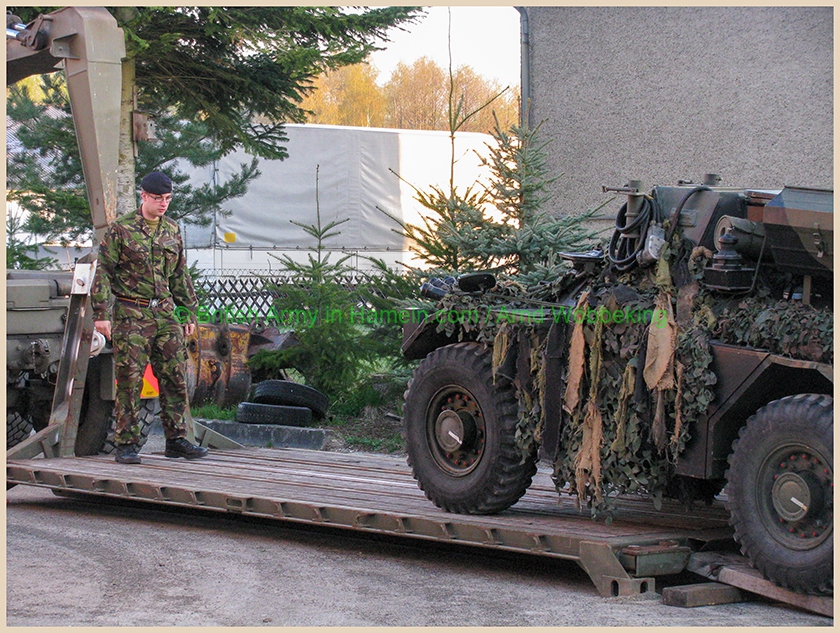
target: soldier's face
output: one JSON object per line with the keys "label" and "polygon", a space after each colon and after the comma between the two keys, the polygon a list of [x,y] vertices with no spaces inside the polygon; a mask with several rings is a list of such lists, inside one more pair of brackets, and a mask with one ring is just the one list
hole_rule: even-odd
{"label": "soldier's face", "polygon": [[143,215],[149,219],[154,219],[162,217],[165,213],[172,199],[172,194],[157,195],[141,191],[141,196],[142,204],[141,208]]}

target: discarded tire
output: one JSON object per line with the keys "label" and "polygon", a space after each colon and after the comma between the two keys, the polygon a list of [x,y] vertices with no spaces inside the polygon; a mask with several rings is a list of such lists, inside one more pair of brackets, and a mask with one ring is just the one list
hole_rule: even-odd
{"label": "discarded tire", "polygon": [[306,407],[276,405],[244,402],[238,405],[236,420],[241,423],[277,425],[301,427],[311,425],[313,411]]}
{"label": "discarded tire", "polygon": [[325,417],[329,404],[327,396],[311,387],[290,381],[280,380],[269,380],[258,383],[254,386],[252,402],[257,404],[278,405],[292,407],[305,407],[311,410],[314,416],[319,419]]}

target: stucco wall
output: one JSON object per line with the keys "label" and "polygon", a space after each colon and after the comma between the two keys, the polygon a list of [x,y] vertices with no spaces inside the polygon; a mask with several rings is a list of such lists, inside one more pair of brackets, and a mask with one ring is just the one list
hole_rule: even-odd
{"label": "stucco wall", "polygon": [[530,37],[531,124],[543,121],[544,139],[551,139],[549,162],[553,177],[563,174],[553,186],[552,210],[558,213],[581,211],[604,202],[601,185],[621,185],[630,179],[641,179],[646,188],[655,184],[675,184],[680,177],[699,181],[705,172],[721,173],[724,186],[767,187],[790,185],[833,187],[833,8],[810,7],[729,8],[695,7],[532,7],[527,9]]}

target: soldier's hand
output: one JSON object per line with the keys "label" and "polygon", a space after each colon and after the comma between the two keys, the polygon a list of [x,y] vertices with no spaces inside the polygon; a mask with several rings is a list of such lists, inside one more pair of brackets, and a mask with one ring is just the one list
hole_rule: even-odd
{"label": "soldier's hand", "polygon": [[107,340],[111,341],[111,322],[108,320],[104,320],[100,321],[95,321],[94,324],[95,330],[99,332],[105,336]]}
{"label": "soldier's hand", "polygon": [[195,323],[189,322],[191,323],[185,323],[184,326],[184,332],[186,337],[189,337],[193,335],[195,331],[196,327]]}

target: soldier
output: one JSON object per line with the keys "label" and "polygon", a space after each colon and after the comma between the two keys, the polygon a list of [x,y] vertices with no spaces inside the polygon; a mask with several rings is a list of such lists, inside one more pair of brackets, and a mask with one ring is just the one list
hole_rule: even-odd
{"label": "soldier", "polygon": [[[166,438],[165,457],[193,459],[207,456],[208,450],[187,441],[184,414],[188,396],[185,375],[186,354],[185,337],[193,334],[196,326],[192,320],[182,326],[174,316],[176,304],[187,309],[192,316],[196,314],[197,300],[187,268],[179,226],[164,215],[172,198],[172,181],[162,172],[152,172],[141,180],[141,207],[134,213],[121,216],[111,224],[99,248],[98,264],[91,297],[95,329],[111,340],[113,335],[117,385],[115,442],[117,463],[140,464],[139,443],[141,435],[137,414],[145,365],[150,362],[160,387],[161,418]],[[113,330],[108,300],[113,296]]]}

